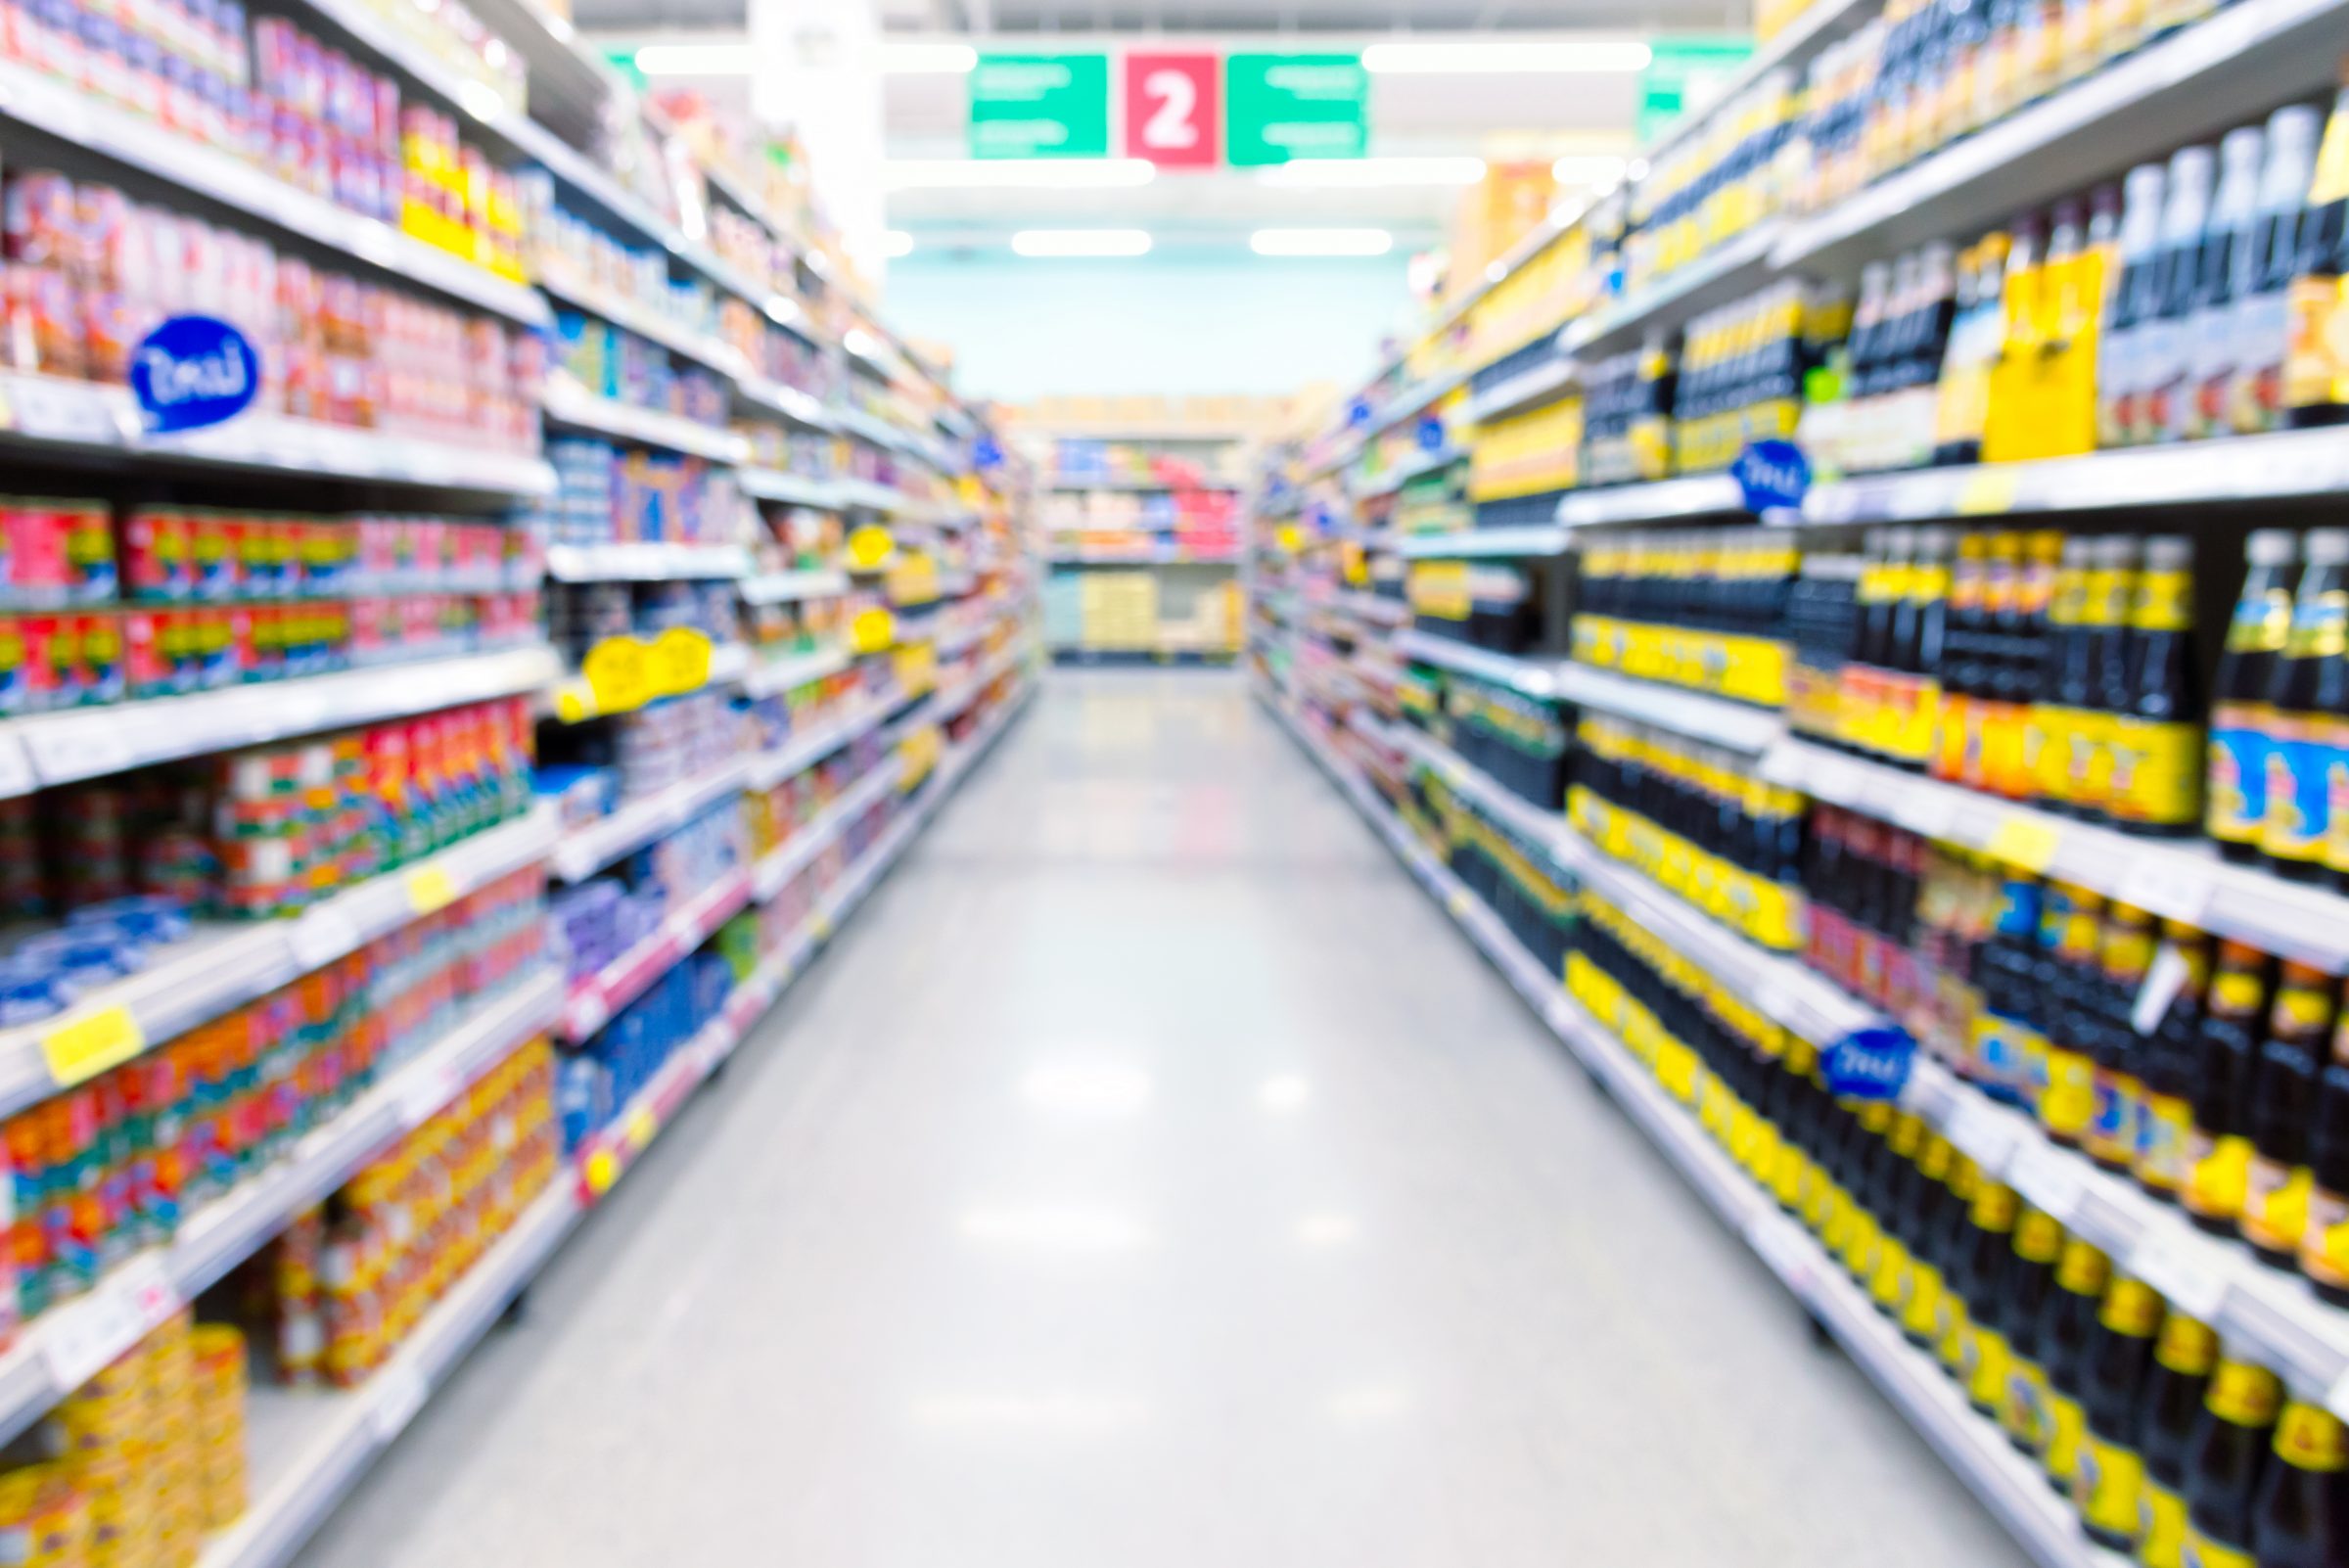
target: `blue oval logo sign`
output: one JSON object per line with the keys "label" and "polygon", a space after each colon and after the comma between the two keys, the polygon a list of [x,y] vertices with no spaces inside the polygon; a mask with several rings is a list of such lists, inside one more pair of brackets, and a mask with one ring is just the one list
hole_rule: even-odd
{"label": "blue oval logo sign", "polygon": [[130,360],[130,384],[150,432],[162,433],[196,429],[222,423],[247,409],[257,395],[261,378],[257,354],[243,334],[223,320],[187,314],[165,320],[141,342]]}
{"label": "blue oval logo sign", "polygon": [[1902,1093],[1912,1068],[1917,1043],[1905,1030],[1890,1026],[1871,1026],[1853,1031],[1836,1041],[1825,1053],[1820,1067],[1829,1093],[1839,1098],[1866,1101],[1893,1101]]}
{"label": "blue oval logo sign", "polygon": [[1811,466],[1799,446],[1783,439],[1767,439],[1749,443],[1735,461],[1731,473],[1740,486],[1746,510],[1758,515],[1786,510],[1799,510],[1812,480]]}

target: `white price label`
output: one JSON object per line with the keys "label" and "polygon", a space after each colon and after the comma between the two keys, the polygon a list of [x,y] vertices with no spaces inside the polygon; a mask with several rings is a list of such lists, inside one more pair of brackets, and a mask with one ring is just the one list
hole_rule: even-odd
{"label": "white price label", "polygon": [[452,1102],[465,1086],[465,1082],[455,1065],[445,1064],[419,1064],[402,1077],[399,1083],[399,1099],[402,1121],[411,1130],[428,1121]]}
{"label": "white price label", "polygon": [[2166,1015],[2173,1002],[2190,977],[2188,965],[2182,952],[2173,945],[2164,943],[2149,968],[2132,1006],[2131,1021],[2135,1032],[2142,1036],[2150,1035]]}
{"label": "white price label", "polygon": [[48,782],[61,783],[106,775],[133,766],[133,759],[119,720],[93,721],[80,715],[56,722],[28,726],[23,741],[39,775]]}
{"label": "white price label", "polygon": [[1780,742],[1771,746],[1758,760],[1758,772],[1768,781],[1782,787],[1801,788],[1807,776],[1805,758],[1790,743]]}
{"label": "white price label", "polygon": [[1985,1175],[2003,1178],[2017,1139],[2017,1130],[2010,1119],[1978,1094],[1965,1093],[1951,1117],[1947,1131],[1950,1141],[1969,1157]]}
{"label": "white price label", "polygon": [[294,922],[289,934],[289,944],[299,969],[305,974],[353,952],[360,945],[360,937],[355,925],[347,914],[329,905],[309,910]]}
{"label": "white price label", "polygon": [[2078,1158],[2049,1143],[2033,1142],[2022,1147],[2006,1174],[2006,1179],[2029,1203],[2069,1228],[2073,1223],[2087,1180]]}
{"label": "white price label", "polygon": [[66,1394],[77,1389],[176,1313],[182,1304],[160,1260],[150,1255],[134,1260],[106,1279],[91,1297],[62,1310],[41,1324],[41,1353],[57,1388]]}
{"label": "white price label", "polygon": [[1910,784],[1892,798],[1892,816],[1899,825],[1917,835],[1930,839],[1945,839],[1954,825],[1957,813],[1956,805],[1944,791],[1920,784]]}
{"label": "white price label", "polygon": [[371,1389],[375,1401],[370,1413],[370,1423],[378,1443],[388,1443],[404,1431],[424,1404],[429,1388],[421,1372],[411,1365],[394,1365],[378,1372]]}
{"label": "white price label", "polygon": [[2215,890],[2208,872],[2199,866],[2181,862],[2176,854],[2149,848],[2135,853],[2116,889],[2120,901],[2165,917],[2191,924],[2201,922]]}
{"label": "white price label", "polygon": [[2156,1222],[2136,1244],[2123,1264],[2126,1272],[2155,1289],[2177,1310],[2207,1324],[2216,1323],[2228,1290],[2225,1273],[2207,1244],[2177,1225]]}

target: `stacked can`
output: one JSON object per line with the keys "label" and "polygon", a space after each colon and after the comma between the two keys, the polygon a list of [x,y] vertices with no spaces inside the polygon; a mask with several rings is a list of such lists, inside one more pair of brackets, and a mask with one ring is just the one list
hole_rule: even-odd
{"label": "stacked can", "polygon": [[245,1512],[248,1495],[245,1436],[245,1407],[248,1373],[244,1334],[228,1324],[199,1324],[193,1334],[199,1495],[201,1501],[201,1526],[207,1534],[225,1529]]}
{"label": "stacked can", "polygon": [[50,1442],[74,1486],[89,1498],[92,1528],[88,1562],[123,1568],[179,1568],[196,1560],[207,1519],[203,1425],[198,1407],[192,1321],[184,1309],[58,1406],[49,1420]]}

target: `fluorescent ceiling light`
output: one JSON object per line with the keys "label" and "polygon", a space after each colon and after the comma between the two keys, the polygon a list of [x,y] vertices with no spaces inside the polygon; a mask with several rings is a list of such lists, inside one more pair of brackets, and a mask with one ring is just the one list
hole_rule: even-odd
{"label": "fluorescent ceiling light", "polygon": [[1270,228],[1256,231],[1251,238],[1251,249],[1261,256],[1374,256],[1386,254],[1393,247],[1393,236],[1385,230],[1368,228]]}
{"label": "fluorescent ceiling light", "polygon": [[638,48],[633,58],[636,69],[647,76],[680,75],[739,76],[752,74],[754,58],[747,36],[730,42],[652,44]]}
{"label": "fluorescent ceiling light", "polygon": [[1487,174],[1484,160],[1470,156],[1451,157],[1400,157],[1352,160],[1298,160],[1261,169],[1258,179],[1261,184],[1285,188],[1344,189],[1417,186],[1463,186],[1477,183]]}
{"label": "fluorescent ceiling light", "polygon": [[1361,64],[1369,72],[1394,74],[1573,73],[1630,72],[1646,69],[1653,56],[1648,44],[1629,39],[1591,38],[1582,40],[1402,41],[1371,44],[1361,52]]}
{"label": "fluorescent ceiling light", "polygon": [[1627,172],[1627,161],[1622,158],[1603,155],[1570,155],[1557,158],[1551,165],[1552,179],[1561,184],[1601,184],[1621,180]]}
{"label": "fluorescent ceiling light", "polygon": [[897,40],[883,42],[880,48],[880,69],[888,74],[958,74],[970,72],[976,66],[978,55],[976,48],[966,43],[934,41]]}
{"label": "fluorescent ceiling light", "polygon": [[916,249],[914,237],[906,231],[894,229],[885,231],[882,237],[881,250],[883,255],[892,258],[902,257],[911,254]]}
{"label": "fluorescent ceiling light", "polygon": [[1136,229],[1041,229],[1017,231],[1012,237],[1011,246],[1016,254],[1032,257],[1129,257],[1147,254],[1153,243],[1148,232]]}
{"label": "fluorescent ceiling light", "polygon": [[883,165],[884,185],[889,190],[942,189],[1070,188],[1134,187],[1149,184],[1156,175],[1154,165],[1143,160],[1074,159],[997,160],[889,160]]}

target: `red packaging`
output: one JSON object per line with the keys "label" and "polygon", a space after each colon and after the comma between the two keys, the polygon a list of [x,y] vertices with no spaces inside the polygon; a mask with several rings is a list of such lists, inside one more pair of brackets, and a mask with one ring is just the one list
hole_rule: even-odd
{"label": "red packaging", "polygon": [[438,654],[441,612],[439,597],[428,594],[412,594],[403,597],[400,603],[400,637],[404,653],[412,657],[429,653]]}
{"label": "red packaging", "polygon": [[120,531],[122,587],[130,598],[180,603],[193,596],[194,575],[191,557],[191,524],[188,514],[175,508],[149,507],[134,509],[123,521]]}
{"label": "red packaging", "polygon": [[0,533],[5,535],[6,590],[9,601],[17,607],[62,606],[69,599],[70,573],[67,558],[67,531],[64,520],[52,502],[27,498],[0,498]]}
{"label": "red packaging", "polygon": [[175,611],[132,608],[121,613],[123,683],[125,696],[133,700],[172,695],[179,689],[169,647],[168,627]]}
{"label": "red packaging", "polygon": [[397,620],[392,600],[380,595],[362,595],[348,601],[349,624],[349,659],[354,666],[378,664],[389,661],[398,650]]}
{"label": "red packaging", "polygon": [[74,631],[79,655],[77,688],[79,701],[86,704],[105,704],[122,701],[125,686],[124,634],[118,612],[109,609],[83,613],[74,619]]}
{"label": "red packaging", "polygon": [[22,617],[12,613],[0,613],[0,715],[14,715],[33,711],[32,669],[27,643],[22,627]]}
{"label": "red packaging", "polygon": [[40,611],[16,618],[23,648],[23,679],[25,697],[21,712],[41,713],[73,706],[78,700],[78,647],[71,617]]}

